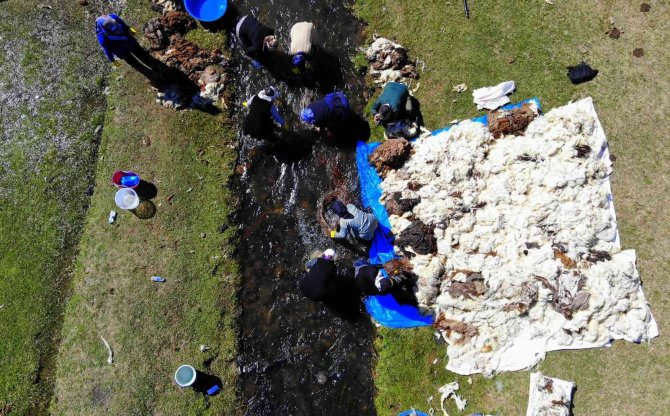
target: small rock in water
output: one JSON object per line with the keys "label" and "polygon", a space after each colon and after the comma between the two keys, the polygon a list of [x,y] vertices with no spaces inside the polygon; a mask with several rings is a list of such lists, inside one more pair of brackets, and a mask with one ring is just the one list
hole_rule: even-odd
{"label": "small rock in water", "polygon": [[316,376],[317,382],[319,385],[323,385],[328,381],[328,377],[326,373],[323,371],[319,371]]}

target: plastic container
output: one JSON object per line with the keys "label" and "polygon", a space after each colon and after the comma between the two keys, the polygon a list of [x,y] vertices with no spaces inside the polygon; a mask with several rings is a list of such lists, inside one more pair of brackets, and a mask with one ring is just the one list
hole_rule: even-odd
{"label": "plastic container", "polygon": [[151,279],[151,281],[155,282],[159,282],[161,283],[166,282],[166,279],[160,276],[152,276]]}
{"label": "plastic container", "polygon": [[184,5],[188,13],[193,17],[198,20],[206,22],[213,22],[223,17],[227,9],[227,0],[184,0]]}
{"label": "plastic container", "polygon": [[115,197],[115,201],[117,205],[120,209],[130,210],[134,209],[138,207],[140,202],[140,198],[134,190],[130,188],[122,188],[116,192]]}
{"label": "plastic container", "polygon": [[192,366],[188,365],[182,365],[176,370],[174,378],[176,383],[183,388],[192,386],[195,382],[197,376],[197,372]]}
{"label": "plastic container", "polygon": [[112,176],[112,182],[116,187],[123,188],[137,188],[140,182],[140,177],[137,173],[130,171],[125,171],[117,170]]}
{"label": "plastic container", "polygon": [[427,413],[416,410],[408,410],[399,414],[398,416],[415,416],[413,415],[420,416],[429,416]]}

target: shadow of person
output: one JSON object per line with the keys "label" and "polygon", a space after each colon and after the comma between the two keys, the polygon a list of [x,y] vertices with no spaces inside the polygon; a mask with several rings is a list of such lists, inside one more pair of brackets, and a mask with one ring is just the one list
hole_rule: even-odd
{"label": "shadow of person", "polygon": [[192,386],[192,389],[197,392],[203,394],[208,395],[208,391],[214,387],[218,385],[219,389],[211,395],[215,395],[219,393],[222,386],[223,386],[222,381],[219,377],[201,372],[197,371],[196,379]]}
{"label": "shadow of person", "polygon": [[278,132],[272,137],[267,139],[263,146],[268,154],[270,154],[277,158],[280,162],[293,162],[301,160],[311,155],[313,146],[314,146],[318,137],[313,131],[306,129],[300,129],[293,131],[282,131]]}
{"label": "shadow of person", "polygon": [[355,147],[358,141],[362,141],[367,142],[371,135],[371,129],[368,121],[358,114],[351,112],[346,121],[330,127],[326,136],[326,142],[331,145],[341,148],[351,148]]}
{"label": "shadow of person", "polygon": [[[199,86],[194,82],[185,74],[177,69],[169,66],[154,57],[146,50],[136,43],[123,59],[127,64],[147,78],[151,85],[163,93],[172,95],[190,104],[193,96],[197,94],[200,90]],[[211,114],[217,114],[222,111],[211,104],[206,106],[194,106],[195,109]]]}
{"label": "shadow of person", "polygon": [[411,115],[409,113],[410,121],[414,122],[419,126],[424,126],[424,121],[423,116],[420,109],[420,103],[414,96],[409,96],[409,98],[411,109]]}
{"label": "shadow of person", "polygon": [[335,314],[341,318],[348,321],[358,321],[363,315],[363,304],[359,293],[352,276],[338,275],[330,284],[328,296],[324,302],[324,305]]}
{"label": "shadow of person", "polygon": [[149,182],[144,180],[140,180],[140,182],[135,190],[138,195],[143,199],[152,199],[156,197],[158,193],[157,187],[153,184]]}
{"label": "shadow of person", "polygon": [[292,56],[282,51],[268,51],[261,57],[257,59],[271,75],[291,88],[304,87],[318,91],[322,94],[330,93],[337,87],[343,85],[342,66],[339,58],[322,48],[315,45],[313,51],[309,58],[306,67],[299,69],[292,64]]}

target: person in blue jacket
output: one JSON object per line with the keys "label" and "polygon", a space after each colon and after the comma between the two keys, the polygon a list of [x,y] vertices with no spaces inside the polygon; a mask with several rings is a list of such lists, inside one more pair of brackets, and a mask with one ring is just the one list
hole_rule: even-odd
{"label": "person in blue jacket", "polygon": [[133,35],[134,29],[130,28],[118,15],[113,14],[99,16],[96,20],[96,31],[98,42],[109,61],[117,66],[116,58],[124,60],[132,67],[151,79],[155,79],[157,75],[155,65],[156,60],[147,53],[138,43]]}
{"label": "person in blue jacket", "polygon": [[301,120],[305,123],[315,127],[317,131],[325,130],[330,133],[339,126],[347,122],[350,115],[350,109],[347,97],[341,92],[334,92],[327,95],[323,98],[312,103],[302,110],[300,116]]}

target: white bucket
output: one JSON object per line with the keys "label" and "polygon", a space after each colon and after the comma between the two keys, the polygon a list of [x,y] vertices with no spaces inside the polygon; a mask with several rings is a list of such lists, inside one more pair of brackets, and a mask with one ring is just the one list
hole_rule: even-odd
{"label": "white bucket", "polygon": [[177,384],[181,387],[189,387],[195,382],[197,374],[196,370],[192,366],[188,365],[182,365],[176,370],[174,378]]}
{"label": "white bucket", "polygon": [[130,188],[122,188],[116,192],[115,197],[115,202],[121,209],[130,210],[137,208],[140,202],[140,198],[134,190]]}

